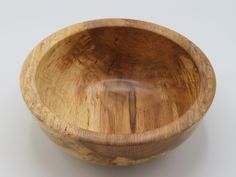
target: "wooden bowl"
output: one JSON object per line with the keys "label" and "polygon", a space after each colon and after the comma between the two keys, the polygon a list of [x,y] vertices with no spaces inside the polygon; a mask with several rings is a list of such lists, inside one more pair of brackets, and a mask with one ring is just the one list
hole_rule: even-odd
{"label": "wooden bowl", "polygon": [[199,48],[186,38],[173,31],[161,26],[141,21],[122,19],[101,19],[82,23],[67,27],[51,35],[34,48],[26,60],[21,73],[21,88],[24,99],[31,111],[39,121],[42,128],[52,140],[70,152],[84,159],[102,164],[127,165],[139,163],[160,155],[174,148],[187,138],[209,107],[214,97],[216,84],[214,72],[207,58]]}

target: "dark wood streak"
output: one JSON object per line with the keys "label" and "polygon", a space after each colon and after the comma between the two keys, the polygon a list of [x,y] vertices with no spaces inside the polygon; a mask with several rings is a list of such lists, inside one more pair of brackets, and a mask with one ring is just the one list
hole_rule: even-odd
{"label": "dark wood streak", "polygon": [[130,128],[132,133],[135,133],[136,131],[136,95],[135,86],[131,84],[129,86],[129,94],[128,98],[129,102],[129,108],[130,124]]}
{"label": "dark wood streak", "polygon": [[87,123],[87,127],[89,127],[90,121],[90,111],[91,110],[87,109],[88,115]]}

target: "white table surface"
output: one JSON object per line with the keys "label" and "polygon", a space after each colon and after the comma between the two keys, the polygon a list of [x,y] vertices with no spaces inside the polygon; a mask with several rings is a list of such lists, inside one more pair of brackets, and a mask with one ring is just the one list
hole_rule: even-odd
{"label": "white table surface", "polygon": [[[153,176],[168,177],[236,177],[236,1],[232,0],[194,0],[165,1],[149,0],[140,1],[134,0],[104,0],[94,1],[90,0],[72,1],[41,0],[37,1],[29,0],[0,0],[0,141],[0,177],[7,177],[84,177],[118,177],[122,176],[135,177],[149,177]],[[104,167],[90,164],[70,156],[65,153],[45,136],[31,116],[22,98],[19,87],[19,75],[23,61],[32,48],[45,37],[63,27],[86,20],[106,17],[117,17],[139,19],[161,24],[177,31],[189,38],[201,48],[209,58],[215,70],[217,79],[217,92],[213,103],[205,118],[191,137],[186,142],[166,156],[144,164],[132,167]]]}

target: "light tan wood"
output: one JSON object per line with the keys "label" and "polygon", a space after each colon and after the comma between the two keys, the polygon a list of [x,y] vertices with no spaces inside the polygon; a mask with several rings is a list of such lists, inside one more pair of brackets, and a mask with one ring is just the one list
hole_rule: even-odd
{"label": "light tan wood", "polygon": [[190,41],[172,30],[153,24],[140,21],[124,19],[105,19],[86,22],[68,27],[51,35],[36,46],[26,60],[21,75],[21,88],[23,96],[29,108],[39,121],[42,127],[52,140],[74,154],[84,159],[103,164],[127,165],[139,163],[164,153],[175,147],[187,138],[209,107],[215,94],[215,77],[214,72],[206,56]]}

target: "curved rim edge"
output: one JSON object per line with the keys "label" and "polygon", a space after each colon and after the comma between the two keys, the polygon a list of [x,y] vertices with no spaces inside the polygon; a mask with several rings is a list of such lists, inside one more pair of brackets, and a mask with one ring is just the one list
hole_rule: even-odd
{"label": "curved rim edge", "polygon": [[[92,143],[108,145],[131,145],[148,143],[163,140],[187,130],[194,126],[203,116],[209,108],[214,98],[216,87],[216,80],[214,71],[208,59],[202,51],[192,42],[180,34],[167,28],[153,23],[129,19],[97,19],[69,26],[52,34],[41,42],[34,48],[26,59],[22,68],[20,79],[20,86],[23,97],[28,107],[35,117],[45,126],[49,129],[57,133],[62,134],[71,138]],[[160,128],[141,133],[127,134],[108,134],[86,130],[84,129],[68,126],[65,133],[65,127],[62,126],[62,121],[57,119],[56,115],[49,110],[41,101],[40,97],[38,94],[34,78],[37,70],[37,67],[42,57],[46,54],[48,50],[60,41],[72,35],[85,30],[100,27],[104,27],[107,26],[117,26],[132,27],[150,31],[157,33],[173,41],[188,52],[198,68],[201,82],[199,94],[194,103],[185,114],[184,114],[177,120]]]}

